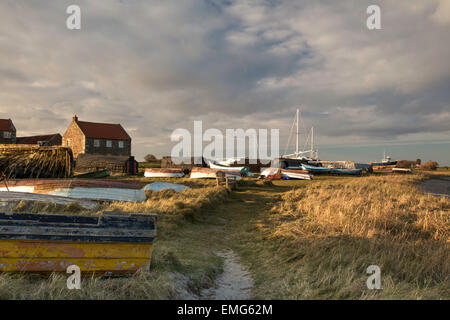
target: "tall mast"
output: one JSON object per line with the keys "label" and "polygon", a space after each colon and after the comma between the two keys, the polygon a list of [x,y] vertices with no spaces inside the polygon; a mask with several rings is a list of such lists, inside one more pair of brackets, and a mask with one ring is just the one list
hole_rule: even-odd
{"label": "tall mast", "polygon": [[311,130],[311,145],[310,158],[313,159],[314,157],[314,129],[313,131],[314,127],[312,127]]}
{"label": "tall mast", "polygon": [[297,109],[296,114],[296,156],[298,156],[299,152],[299,109]]}

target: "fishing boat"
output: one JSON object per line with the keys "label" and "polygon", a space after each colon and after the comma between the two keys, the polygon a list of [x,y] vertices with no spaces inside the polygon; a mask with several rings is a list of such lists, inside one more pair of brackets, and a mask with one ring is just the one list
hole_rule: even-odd
{"label": "fishing boat", "polygon": [[362,169],[344,169],[332,168],[331,171],[332,174],[349,175],[359,175],[362,173]]}
{"label": "fishing boat", "polygon": [[194,167],[191,169],[190,178],[193,179],[215,179],[217,176],[217,172],[224,172],[226,177],[228,176],[232,176],[236,177],[237,180],[241,179],[241,175],[239,171],[226,171],[218,169],[210,168],[198,167]]}
{"label": "fishing boat", "polygon": [[311,173],[330,173],[332,169],[333,168],[322,167],[318,167],[305,164],[302,164],[303,171],[304,170],[305,170]]}
{"label": "fishing boat", "polygon": [[178,168],[146,168],[144,174],[145,177],[152,178],[180,178],[184,176],[184,173],[182,169]]}
{"label": "fishing boat", "polygon": [[391,157],[385,155],[387,154],[384,152],[383,158],[381,162],[379,162],[371,163],[373,170],[391,169],[396,167],[398,161],[395,161],[391,160]]}
{"label": "fishing boat", "polygon": [[140,269],[149,270],[153,243],[156,236],[156,214],[150,214],[115,212],[105,212],[98,216],[82,216],[51,214],[40,214],[18,213],[10,214],[0,213],[0,271],[41,273],[50,272],[66,272],[67,268],[72,265],[78,266],[82,272],[97,273],[110,273],[114,274],[133,273]]}
{"label": "fishing boat", "polygon": [[293,179],[308,180],[312,180],[312,176],[308,171],[304,170],[297,170],[281,169],[281,174],[283,178],[288,179]]}
{"label": "fishing boat", "polygon": [[20,180],[9,180],[6,185],[0,186],[0,191],[8,191],[46,194],[71,198],[114,201],[121,201],[140,202],[146,200],[145,191],[139,181],[121,180],[83,179],[22,179]]}
{"label": "fishing boat", "polygon": [[209,162],[209,167],[213,169],[217,169],[223,171],[230,171],[234,172],[238,171],[241,175],[247,175],[249,171],[250,170],[246,167],[229,167],[221,165],[218,165],[211,162]]}

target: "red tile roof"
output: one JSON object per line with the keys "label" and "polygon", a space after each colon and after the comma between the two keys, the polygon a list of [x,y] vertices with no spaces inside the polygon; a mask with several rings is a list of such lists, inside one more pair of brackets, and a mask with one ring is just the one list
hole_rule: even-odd
{"label": "red tile roof", "polygon": [[78,125],[83,132],[87,138],[100,139],[123,140],[131,140],[130,136],[127,133],[120,124],[97,123],[81,121],[77,121]]}
{"label": "red tile roof", "polygon": [[8,119],[0,119],[0,131],[12,131],[11,121]]}
{"label": "red tile roof", "polygon": [[30,136],[28,137],[17,137],[17,143],[20,144],[38,144],[38,141],[49,141],[56,136],[60,134],[51,134],[49,135]]}

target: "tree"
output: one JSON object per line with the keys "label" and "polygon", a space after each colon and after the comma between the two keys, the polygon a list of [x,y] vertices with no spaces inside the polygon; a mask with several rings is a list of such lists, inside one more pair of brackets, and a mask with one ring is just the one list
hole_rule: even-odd
{"label": "tree", "polygon": [[147,154],[144,158],[146,162],[153,162],[157,161],[157,159],[154,155],[150,154]]}
{"label": "tree", "polygon": [[436,170],[438,166],[438,163],[435,161],[428,161],[426,162],[422,164],[421,164],[420,168],[422,169],[431,170]]}
{"label": "tree", "polygon": [[396,167],[399,168],[412,168],[412,167],[414,163],[413,161],[405,160],[400,160],[399,162],[398,160]]}
{"label": "tree", "polygon": [[417,165],[421,165],[421,159],[417,158],[419,159],[416,159],[415,164]]}

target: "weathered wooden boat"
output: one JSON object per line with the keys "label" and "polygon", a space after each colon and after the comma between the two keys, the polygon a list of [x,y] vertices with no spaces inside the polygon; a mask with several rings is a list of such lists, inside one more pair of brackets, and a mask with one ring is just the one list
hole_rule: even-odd
{"label": "weathered wooden boat", "polygon": [[305,164],[302,164],[302,168],[307,171],[311,173],[329,173],[331,172],[331,168],[323,167],[318,167]]}
{"label": "weathered wooden boat", "polygon": [[146,168],[145,171],[144,176],[150,178],[180,178],[184,176],[184,171],[180,168]]}
{"label": "weathered wooden boat", "polygon": [[332,168],[331,171],[332,174],[347,175],[359,175],[362,173],[362,169],[342,169]]}
{"label": "weathered wooden boat", "polygon": [[218,169],[209,168],[197,167],[193,167],[190,174],[190,178],[195,179],[199,179],[203,178],[210,179],[216,179],[217,175],[216,176],[217,172],[224,172],[226,177],[227,176],[235,176],[237,180],[241,179],[241,176],[239,171],[225,171]]}
{"label": "weathered wooden boat", "polygon": [[86,199],[116,201],[125,201],[138,202],[146,200],[145,192],[138,181],[124,180],[81,179],[26,179],[22,180],[8,180],[8,187],[0,185],[0,191],[9,191],[35,193],[40,193],[73,198]]}
{"label": "weathered wooden boat", "polygon": [[217,169],[223,171],[239,172],[241,176],[242,175],[247,175],[249,171],[250,170],[246,167],[229,167],[215,164],[211,162],[209,162],[209,167],[213,169]]}
{"label": "weathered wooden boat", "polygon": [[156,235],[156,214],[150,214],[116,212],[105,212],[99,216],[84,216],[18,213],[10,214],[0,213],[0,271],[27,272],[37,273],[44,272],[66,272],[67,267],[71,265],[77,265],[82,272],[107,273],[132,273],[142,268],[148,270],[150,265],[153,242]]}
{"label": "weathered wooden boat", "polygon": [[283,178],[288,179],[293,179],[308,180],[312,180],[312,176],[308,171],[304,170],[295,170],[281,169],[281,174]]}

